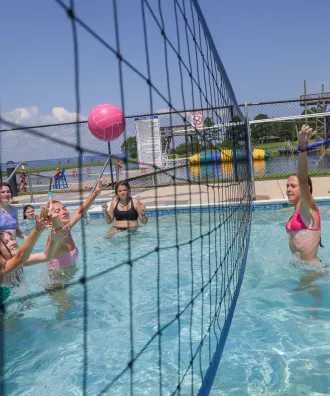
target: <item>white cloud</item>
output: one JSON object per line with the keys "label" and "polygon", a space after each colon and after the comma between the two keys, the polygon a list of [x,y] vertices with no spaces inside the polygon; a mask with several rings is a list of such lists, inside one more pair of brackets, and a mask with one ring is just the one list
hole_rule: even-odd
{"label": "white cloud", "polygon": [[157,110],[156,109],[156,113],[169,113],[170,111],[170,109],[168,108],[161,108]]}
{"label": "white cloud", "polygon": [[19,124],[28,122],[33,118],[37,116],[38,116],[38,108],[34,106],[35,107],[23,108],[17,108],[14,110],[9,112],[3,113],[1,115],[4,120],[11,122],[15,124]]}
{"label": "white cloud", "polygon": [[[21,108],[17,108],[11,111],[2,113],[1,114],[2,119],[16,125],[29,126],[34,126],[51,124],[71,122],[75,122],[77,118],[74,112],[70,112],[64,108],[60,107],[54,107],[51,112],[51,114],[40,114],[38,107],[34,106],[33,107]],[[87,120],[86,116],[79,114],[79,120],[82,121]],[[2,124],[2,129],[6,128],[6,124]]]}
{"label": "white cloud", "polygon": [[[62,107],[54,107],[52,110],[52,115],[56,120],[61,122],[64,123],[69,122],[73,122],[77,121],[77,117],[77,113],[72,113]],[[78,119],[79,121],[83,121],[87,120],[87,117],[83,115],[79,114],[81,115],[78,115]]]}

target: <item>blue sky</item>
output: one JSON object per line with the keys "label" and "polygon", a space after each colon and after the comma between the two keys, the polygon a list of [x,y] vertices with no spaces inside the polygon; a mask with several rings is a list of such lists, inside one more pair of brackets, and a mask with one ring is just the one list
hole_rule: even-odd
{"label": "blue sky", "polygon": [[[319,93],[324,82],[326,91],[330,91],[330,53],[327,49],[329,38],[329,5],[325,2],[313,2],[293,0],[236,2],[213,0],[202,0],[200,4],[239,103],[296,98],[303,93],[303,80],[307,79],[308,93]],[[70,22],[63,9],[53,0],[38,1],[6,1],[1,5],[0,46],[2,58],[0,80],[0,110],[4,117],[13,122],[42,123],[74,120],[76,107],[74,89],[73,46]],[[82,119],[87,116],[92,108],[99,103],[113,103],[121,107],[122,103],[118,75],[118,62],[112,53],[104,48],[82,29],[78,29],[79,49],[81,108]],[[141,15],[141,5],[139,0],[119,0],[118,5],[119,25],[121,50],[125,57],[141,71],[146,74],[146,64]],[[77,15],[111,45],[116,46],[112,1],[100,0],[75,0]],[[126,114],[136,114],[150,111],[148,85],[124,66],[124,101]],[[153,80],[162,92],[166,92],[163,43],[156,25],[148,18],[148,40]],[[177,62],[174,57],[170,56],[171,90],[177,108],[183,108],[180,91]],[[168,34],[175,41],[175,21],[172,0],[162,0],[162,6]],[[154,95],[153,110],[167,109],[167,104]],[[158,0],[148,0],[157,9]]]}

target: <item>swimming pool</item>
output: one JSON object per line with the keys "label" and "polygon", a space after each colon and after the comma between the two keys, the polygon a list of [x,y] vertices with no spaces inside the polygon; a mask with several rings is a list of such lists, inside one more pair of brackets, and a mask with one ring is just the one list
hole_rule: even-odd
{"label": "swimming pool", "polygon": [[[47,294],[34,299],[22,299],[9,306],[5,331],[5,368],[6,394],[15,395],[60,395],[82,395],[84,352],[84,302],[87,297],[87,357],[87,394],[98,394],[122,371],[130,356],[130,296],[128,292],[129,271],[134,271],[133,295],[134,313],[133,323],[135,352],[139,351],[157,330],[157,314],[162,324],[170,322],[178,311],[177,302],[183,307],[191,301],[192,268],[194,274],[193,284],[196,292],[214,269],[202,264],[228,246],[231,230],[224,226],[216,239],[207,233],[214,228],[214,221],[225,220],[227,212],[221,212],[215,217],[207,213],[187,215],[165,216],[150,219],[148,226],[140,228],[129,240],[124,233],[110,240],[104,238],[108,228],[102,220],[93,220],[84,228],[87,257],[86,276],[90,279],[87,284],[87,296],[82,284],[76,281],[84,274],[84,263],[81,255],[78,264],[78,271],[74,276],[68,289],[54,296]],[[330,329],[328,325],[330,295],[327,287],[328,275],[315,282],[323,293],[320,307],[313,308],[314,298],[308,293],[294,291],[303,272],[290,264],[290,255],[284,225],[293,208],[289,209],[254,213],[247,270],[233,321],[212,394],[234,395],[271,393],[284,395],[322,393],[327,395],[330,385],[329,369]],[[181,361],[190,360],[190,344],[194,350],[200,343],[201,327],[207,326],[209,308],[216,291],[220,295],[221,281],[217,288],[196,301],[194,310],[188,309],[181,317],[180,340],[182,346]],[[158,393],[159,373],[157,369],[159,346],[156,338],[135,363],[134,388],[135,394],[153,395]],[[167,396],[177,382],[178,327],[176,322],[162,333],[162,362],[163,394]],[[19,287],[17,294],[22,297],[44,291],[44,284],[48,282],[46,265],[25,268],[26,282]],[[105,395],[129,395],[130,375],[128,370]],[[194,367],[194,393],[198,388],[199,365],[207,367],[209,357],[207,352]],[[187,376],[182,386],[181,394],[191,394],[191,377]],[[72,231],[78,247],[82,251],[81,230],[79,226]],[[322,240],[329,240],[330,226],[323,220]],[[161,310],[157,313],[157,281],[159,279]],[[321,259],[326,262],[328,247],[325,241],[326,246],[320,254]],[[323,219],[329,218],[330,208],[322,207]],[[235,212],[234,222],[242,220],[243,212]],[[184,243],[205,233],[205,238],[199,238],[192,244]],[[157,220],[162,239],[157,240]],[[45,234],[37,247],[42,248],[46,238]],[[134,260],[134,266],[123,264],[128,260]],[[180,294],[176,293],[179,272]],[[205,312],[204,318],[196,313]],[[213,353],[214,347],[211,341],[210,346]],[[161,271],[157,278],[157,267]],[[158,256],[157,246],[161,248]]]}
{"label": "swimming pool", "polygon": [[[307,273],[294,265],[288,246],[287,235],[285,231],[285,222],[292,214],[292,208],[276,211],[254,212],[249,252],[246,272],[231,327],[214,386],[218,391],[213,395],[262,395],[328,395],[330,391],[330,304],[329,274],[312,283],[314,289],[307,288],[303,291],[295,291],[301,278]],[[325,219],[330,219],[330,207],[322,207],[322,237],[325,247],[318,250],[321,261],[329,264],[330,241],[330,222]],[[320,303],[310,293],[318,296],[318,290],[322,295]]]}

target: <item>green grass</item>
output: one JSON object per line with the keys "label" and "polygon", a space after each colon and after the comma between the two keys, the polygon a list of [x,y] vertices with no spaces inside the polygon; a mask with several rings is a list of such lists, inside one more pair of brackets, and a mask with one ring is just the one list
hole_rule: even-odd
{"label": "green grass", "polygon": [[[285,148],[287,147],[287,143],[286,141],[282,141],[280,142],[269,143],[257,144],[253,144],[252,142],[252,148],[268,150],[267,149],[273,148],[277,148],[282,147],[280,148]],[[293,146],[297,146],[298,144],[298,142],[296,141],[292,142],[290,141],[291,148]]]}
{"label": "green grass", "polygon": [[[286,179],[290,176],[292,175],[292,171],[291,173],[273,174],[265,175],[261,176],[255,175],[254,178],[255,181],[259,181],[274,180]],[[322,170],[318,171],[309,171],[309,173],[308,173],[310,177],[329,177],[330,175],[330,170]]]}

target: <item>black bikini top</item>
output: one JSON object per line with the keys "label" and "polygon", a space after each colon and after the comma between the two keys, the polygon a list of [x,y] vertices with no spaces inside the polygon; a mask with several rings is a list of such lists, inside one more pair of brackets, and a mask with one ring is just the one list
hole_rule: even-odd
{"label": "black bikini top", "polygon": [[131,206],[129,210],[127,210],[123,211],[118,209],[119,199],[118,200],[114,210],[114,216],[117,221],[136,221],[138,218],[138,214],[134,206],[132,198],[130,198]]}

